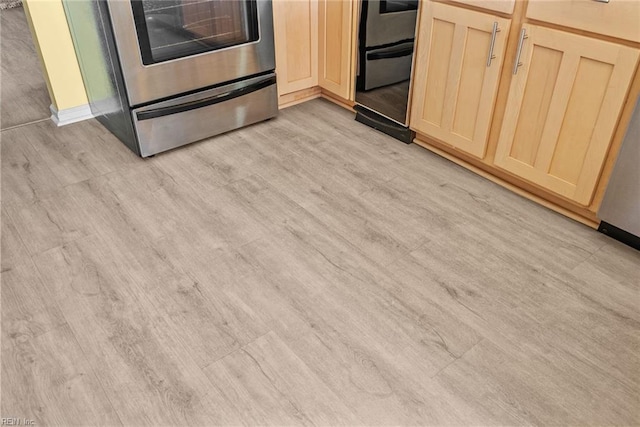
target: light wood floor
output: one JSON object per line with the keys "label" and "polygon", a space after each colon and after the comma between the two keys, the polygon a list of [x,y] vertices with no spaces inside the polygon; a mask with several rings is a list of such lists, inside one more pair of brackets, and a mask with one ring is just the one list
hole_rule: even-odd
{"label": "light wood floor", "polygon": [[5,129],[48,118],[51,114],[49,108],[51,103],[41,68],[26,19],[23,7],[0,10],[0,90],[1,105],[0,110],[0,128]]}
{"label": "light wood floor", "polygon": [[523,199],[415,145],[405,145],[355,122],[351,113],[320,99],[284,110],[277,119],[144,160],[138,159],[94,120],[58,128],[48,121],[2,131],[2,415],[32,418],[39,425],[192,425],[237,424],[263,425],[336,424],[385,425],[638,425],[640,421],[640,327],[639,302],[640,254],[584,226]]}

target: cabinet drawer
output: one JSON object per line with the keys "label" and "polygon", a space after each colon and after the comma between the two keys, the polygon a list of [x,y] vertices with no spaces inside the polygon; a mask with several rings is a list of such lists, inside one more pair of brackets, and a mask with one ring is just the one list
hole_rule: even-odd
{"label": "cabinet drawer", "polygon": [[634,0],[584,0],[558,0],[554,1],[544,0],[530,0],[527,9],[527,17],[529,18],[610,36],[633,41],[640,42],[640,1]]}
{"label": "cabinet drawer", "polygon": [[515,0],[449,0],[456,3],[465,4],[493,11],[511,14],[514,10]]}

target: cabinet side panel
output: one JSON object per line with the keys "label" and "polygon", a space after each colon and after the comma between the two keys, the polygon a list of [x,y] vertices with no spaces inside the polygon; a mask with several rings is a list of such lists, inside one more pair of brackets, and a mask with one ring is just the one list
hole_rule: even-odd
{"label": "cabinet side panel", "polygon": [[284,101],[283,95],[290,94],[308,89],[318,85],[319,70],[318,65],[318,4],[316,0],[302,0],[293,2],[288,0],[273,0],[274,38],[275,42],[276,68],[280,101]]}
{"label": "cabinet side panel", "polygon": [[318,57],[320,74],[319,72],[318,83],[323,90],[346,100],[353,100],[352,84],[353,72],[355,68],[352,63],[352,48],[353,36],[352,31],[354,2],[343,0],[318,0],[318,27],[319,41],[318,45],[319,53]]}
{"label": "cabinet side panel", "polygon": [[533,49],[528,80],[527,80],[523,99],[509,156],[533,167],[539,149],[552,98],[558,77],[563,55],[560,51],[536,45]]}
{"label": "cabinet side panel", "polygon": [[342,32],[342,25],[343,19],[344,9],[346,2],[341,1],[327,0],[325,10],[326,14],[325,23],[329,23],[332,25],[326,25],[325,30],[325,57],[324,78],[338,85],[342,84],[342,66],[343,54],[342,47],[343,43],[342,38],[348,36]]}
{"label": "cabinet side panel", "polygon": [[432,41],[429,47],[429,62],[427,72],[426,88],[423,107],[423,119],[428,122],[438,126],[442,123],[445,101],[446,85],[442,83],[448,80],[451,59],[453,51],[453,41],[455,29],[455,24],[437,19],[432,20]]}
{"label": "cabinet side panel", "polygon": [[586,58],[581,58],[560,133],[549,169],[551,175],[573,184],[577,184],[590,143],[608,143],[608,141],[592,141],[592,137],[596,123],[602,107],[613,69],[613,65]]}
{"label": "cabinet side panel", "polygon": [[311,24],[313,19],[311,8],[312,4],[308,1],[297,1],[293,2],[287,2],[284,8],[286,26],[287,52],[287,61],[288,81],[293,82],[312,77],[313,70],[312,55],[316,52],[312,45]]}

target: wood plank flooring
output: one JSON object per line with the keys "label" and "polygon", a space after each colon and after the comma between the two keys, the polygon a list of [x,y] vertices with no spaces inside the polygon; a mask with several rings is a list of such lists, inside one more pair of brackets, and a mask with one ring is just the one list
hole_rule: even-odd
{"label": "wood plank flooring", "polygon": [[414,145],[407,146],[354,121],[352,114],[321,99],[286,109],[275,119],[142,161],[93,120],[58,128],[47,121],[2,131],[2,416],[26,417],[46,425],[639,425],[640,417],[640,254],[586,227],[539,206]]}
{"label": "wood plank flooring", "polygon": [[0,11],[0,76],[1,80],[0,91],[0,128],[5,129],[48,118],[51,114],[49,107],[51,103],[42,70],[26,19],[24,10],[21,6],[17,8],[7,9]]}

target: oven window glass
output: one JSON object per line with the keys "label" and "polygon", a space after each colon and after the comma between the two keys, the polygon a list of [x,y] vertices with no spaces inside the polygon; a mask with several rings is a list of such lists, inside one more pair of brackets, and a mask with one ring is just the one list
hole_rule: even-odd
{"label": "oven window glass", "polygon": [[417,10],[419,0],[380,0],[380,14],[387,13],[400,12],[412,10]]}
{"label": "oven window glass", "polygon": [[257,41],[259,37],[258,30],[257,7],[255,0],[131,0],[138,38],[142,56],[142,62],[146,65]]}

